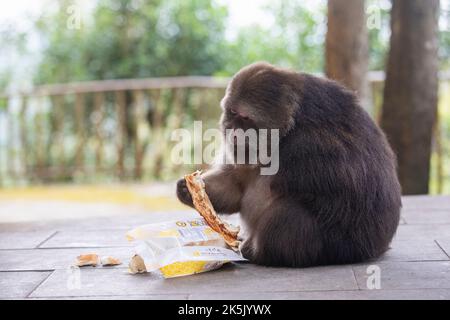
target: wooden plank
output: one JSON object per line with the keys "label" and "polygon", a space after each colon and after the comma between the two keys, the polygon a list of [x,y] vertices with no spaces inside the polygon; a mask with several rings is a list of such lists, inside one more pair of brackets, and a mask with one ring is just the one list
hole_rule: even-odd
{"label": "wooden plank", "polygon": [[84,171],[84,164],[85,158],[84,160],[85,140],[86,138],[85,133],[85,108],[84,95],[80,94],[76,94],[75,99],[75,116],[76,126],[77,144],[76,149],[75,160],[76,166],[78,171]]}
{"label": "wooden plank", "polygon": [[380,280],[381,289],[393,289],[397,290],[416,289],[426,289],[430,288],[439,289],[450,289],[450,261],[429,261],[425,262],[422,261],[418,262],[409,262],[381,263],[373,262],[355,266],[353,268],[360,290],[369,290],[367,283],[368,278],[373,273],[368,271],[368,267],[375,264],[379,267],[381,279]]}
{"label": "wooden plank", "polygon": [[117,122],[117,158],[116,169],[119,179],[123,180],[125,173],[124,161],[125,157],[125,146],[127,134],[126,121],[126,105],[125,107],[126,102],[125,91],[116,91],[115,94],[115,99]]}
{"label": "wooden plank", "polygon": [[[248,264],[229,264],[216,271],[189,277],[182,277],[173,281],[162,279],[154,273],[131,276],[126,271],[128,259],[133,253],[132,243],[127,243],[122,235],[133,225],[157,222],[172,219],[190,218],[197,214],[192,211],[186,211],[186,217],[183,213],[153,213],[151,220],[141,214],[119,216],[113,220],[107,217],[92,219],[81,219],[74,223],[61,222],[51,225],[40,222],[31,224],[0,224],[0,274],[0,297],[24,297],[41,298],[100,297],[113,299],[117,297],[130,298],[134,296],[169,298],[184,296],[193,299],[231,298],[255,299],[448,299],[450,295],[450,239],[444,209],[439,213],[424,208],[423,215],[430,213],[429,218],[434,225],[401,226],[399,232],[403,240],[394,240],[388,253],[379,259],[360,264],[306,268],[272,268]],[[66,286],[68,276],[67,267],[77,255],[93,251],[103,255],[112,255],[121,258],[125,264],[117,267],[81,268],[81,289],[74,289]],[[368,277],[373,274],[368,267],[374,265],[380,268],[381,290],[368,290],[367,283]],[[421,197],[413,197],[416,204],[426,205],[444,197]],[[409,236],[405,238],[404,228],[410,228]],[[51,274],[43,271],[57,269]]]}
{"label": "wooden plank", "polygon": [[30,272],[0,272],[0,299],[25,298],[49,276],[52,272],[40,272],[32,271]]}
{"label": "wooden plank", "polygon": [[152,130],[152,145],[153,149],[152,160],[152,176],[157,179],[161,177],[161,175],[163,160],[162,147],[159,141],[162,141],[163,137],[164,113],[164,97],[167,90],[166,89],[160,90],[153,91],[151,95],[154,107],[153,115],[152,120],[153,125]]}
{"label": "wooden plank", "polygon": [[32,174],[33,178],[38,178],[36,179],[41,180],[44,178],[41,174],[42,171],[45,170],[45,145],[44,132],[45,128],[43,112],[42,111],[43,105],[43,101],[44,97],[38,96],[40,97],[35,97],[36,105],[34,117],[34,142],[33,146],[35,158],[35,161],[33,165],[33,170]]}
{"label": "wooden plank", "polygon": [[[4,172],[8,171],[4,165],[3,157],[3,153],[4,149],[0,147],[0,188],[4,187],[3,186],[4,176],[3,178]],[[0,118],[4,117],[3,116],[4,110],[1,106],[1,98],[0,101]],[[0,132],[2,132],[3,128],[4,127],[0,126]]]}
{"label": "wooden plank", "polygon": [[442,138],[441,119],[440,112],[439,108],[438,108],[434,125],[434,137],[436,157],[436,186],[437,190],[435,191],[439,194],[442,194],[443,190],[444,182],[444,176],[443,153]]}
{"label": "wooden plank", "polygon": [[129,228],[124,228],[122,229],[115,229],[93,230],[88,231],[82,230],[75,230],[61,231],[57,233],[52,237],[40,245],[39,248],[85,248],[108,247],[133,247],[135,243],[127,242],[125,235]]}
{"label": "wooden plank", "polygon": [[77,82],[62,84],[41,85],[35,87],[28,91],[15,92],[9,93],[0,93],[0,98],[20,94],[24,94],[36,96],[61,95],[100,92],[111,92],[133,90],[165,89],[178,88],[186,88],[190,87],[199,88],[225,88],[231,78],[200,76],[182,76],[180,77],[167,77],[155,78],[133,79],[120,79],[93,81]]}
{"label": "wooden plank", "polygon": [[87,296],[83,295],[82,290],[77,290],[79,295],[68,297],[45,297],[27,298],[27,300],[188,300],[188,294],[170,295],[158,294],[140,295],[128,294],[124,293],[123,295],[111,295]]}
{"label": "wooden plank", "polygon": [[268,292],[224,293],[203,293],[189,295],[189,300],[250,300],[450,300],[450,289],[421,289],[419,290],[351,290],[329,291],[308,291],[286,292],[282,291]]}
{"label": "wooden plank", "polygon": [[[36,86],[30,90],[15,92],[6,92],[0,93],[0,98],[24,94],[37,96],[60,95],[81,93],[102,92],[108,92],[132,90],[166,89],[175,88],[225,88],[231,78],[221,77],[197,76],[182,76],[180,77],[167,77],[155,78],[133,79],[122,79],[78,82]],[[384,81],[384,72],[380,71],[370,71],[368,77],[370,82],[379,83]],[[450,72],[440,72],[439,77],[441,81],[448,81],[450,78]],[[320,73],[316,75],[322,76]]]}
{"label": "wooden plank", "polygon": [[7,130],[6,149],[6,171],[9,177],[13,177],[15,173],[14,152],[14,143],[13,139],[14,125],[14,118],[12,113],[12,109],[10,103],[11,99],[6,99],[6,109],[5,107],[6,113]]}
{"label": "wooden plank", "polygon": [[103,149],[103,142],[104,136],[102,127],[105,115],[105,96],[103,92],[99,92],[94,94],[94,110],[95,114],[94,119],[94,124],[96,140],[95,157],[96,168],[98,169],[102,167]]}
{"label": "wooden plank", "polygon": [[[161,128],[161,135],[156,139],[160,139],[154,143],[158,143],[156,158],[155,160],[154,173],[156,173],[155,177],[160,177],[162,173],[163,165],[165,159],[168,159],[171,148],[170,147],[174,144],[169,141],[165,141],[165,143],[161,143],[166,137],[170,137],[171,133],[176,129],[180,128],[183,120],[183,105],[185,94],[185,89],[175,88],[170,91],[171,96],[171,100],[170,105],[171,107],[163,128]],[[167,170],[172,172],[179,166],[168,163],[167,167],[166,165]]]}
{"label": "wooden plank", "polygon": [[21,98],[21,105],[19,117],[19,127],[20,132],[19,132],[21,148],[21,159],[23,170],[22,168],[22,173],[25,177],[29,175],[29,145],[28,134],[27,119],[28,97],[23,95]]}
{"label": "wooden plank", "polygon": [[64,137],[64,133],[65,105],[64,96],[54,96],[52,100],[53,104],[53,111],[55,119],[54,138],[54,155],[58,164],[63,168],[65,164],[65,156]]}
{"label": "wooden plank", "polygon": [[450,209],[450,195],[438,195],[434,196],[422,195],[417,195],[415,196],[406,196],[402,197],[403,208],[402,209],[403,212],[411,210],[423,210],[427,211],[432,210],[444,210]]}
{"label": "wooden plank", "polygon": [[439,235],[438,239],[436,240],[436,244],[443,250],[449,259],[450,259],[450,235],[446,235],[442,234],[443,235]]}
{"label": "wooden plank", "polygon": [[270,268],[248,264],[230,264],[216,271],[204,273],[192,276],[178,278],[174,281],[164,279],[154,273],[149,273],[131,276],[125,270],[118,268],[111,269],[103,268],[85,268],[81,270],[82,290],[70,290],[60,283],[65,283],[67,276],[66,270],[56,270],[48,280],[33,292],[33,297],[76,296],[81,294],[86,296],[105,295],[121,295],[125,292],[142,295],[149,294],[162,294],[171,295],[191,293],[195,294],[231,292],[235,293],[287,291],[302,291],[357,290],[357,285],[352,270],[350,266],[336,266],[313,268]]}
{"label": "wooden plank", "polygon": [[434,240],[428,239],[412,239],[410,240],[405,240],[393,241],[390,246],[390,248],[382,257],[377,260],[377,262],[416,261],[436,261],[449,260],[445,253],[441,249]]}
{"label": "wooden plank", "polygon": [[436,240],[439,234],[450,235],[450,224],[405,224],[398,227],[396,234],[393,241],[399,241],[403,240],[407,241],[418,240]]}
{"label": "wooden plank", "polygon": [[134,144],[134,161],[135,159],[134,178],[137,179],[142,179],[142,172],[143,154],[144,156],[143,147],[143,137],[141,137],[142,127],[146,124],[143,124],[143,119],[145,118],[144,111],[144,95],[142,90],[136,90],[132,92],[134,103],[133,102],[134,111],[133,109],[134,119],[134,133],[133,131],[134,137],[133,136]]}
{"label": "wooden plank", "polygon": [[428,224],[436,224],[441,225],[446,224],[450,224],[450,209],[436,209],[432,210],[428,209],[418,209],[411,209],[403,213],[402,216],[405,221],[407,225],[423,224],[421,225]]}
{"label": "wooden plank", "polygon": [[[43,230],[24,232],[12,232],[5,230],[0,233],[0,250],[7,249],[31,249],[35,248],[48,239],[55,233],[53,230]],[[31,211],[32,209],[31,205],[30,207]]]}
{"label": "wooden plank", "polygon": [[154,129],[156,127],[160,128],[162,127],[163,119],[163,109],[161,106],[160,100],[161,94],[161,90],[157,89],[159,90],[153,90],[150,92],[150,96],[153,104],[154,110],[152,120],[153,125]]}
{"label": "wooden plank", "polygon": [[98,254],[100,257],[105,256],[112,256],[119,259],[123,264],[116,266],[119,268],[126,268],[131,257],[133,256],[134,252],[133,248],[129,247],[111,247],[109,248],[86,248],[40,249],[5,250],[1,251],[2,260],[0,258],[0,271],[40,271],[60,269],[66,269],[72,265],[76,261],[76,257],[81,254],[94,253]]}
{"label": "wooden plank", "polygon": [[175,88],[177,89],[173,89],[174,98],[172,103],[173,105],[170,116],[169,125],[168,124],[169,130],[171,130],[176,129],[181,127],[183,116],[184,99],[186,94],[186,90]]}

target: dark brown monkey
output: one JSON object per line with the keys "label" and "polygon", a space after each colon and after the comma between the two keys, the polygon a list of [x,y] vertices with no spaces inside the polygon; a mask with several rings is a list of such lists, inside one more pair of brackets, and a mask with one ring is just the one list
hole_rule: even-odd
{"label": "dark brown monkey", "polygon": [[[261,175],[259,165],[220,165],[204,173],[206,190],[216,210],[221,213],[239,212],[249,234],[242,246],[243,255],[253,262],[265,265],[299,267],[328,264],[354,263],[378,257],[387,250],[398,225],[401,205],[401,192],[396,173],[395,157],[384,135],[370,117],[359,105],[354,95],[335,82],[310,75],[277,68],[265,63],[256,63],[242,69],[232,79],[222,103],[223,112],[221,122],[221,129],[275,128],[280,130],[279,151],[279,171],[274,175]],[[177,184],[177,195],[182,202],[192,206],[192,201],[182,178]]]}

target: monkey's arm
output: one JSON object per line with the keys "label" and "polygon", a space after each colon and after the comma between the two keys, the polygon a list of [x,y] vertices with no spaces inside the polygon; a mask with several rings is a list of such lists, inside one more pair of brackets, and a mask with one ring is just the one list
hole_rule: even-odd
{"label": "monkey's arm", "polygon": [[241,206],[241,202],[243,191],[232,169],[224,166],[220,166],[206,172],[202,177],[204,179],[206,192],[208,195],[215,210],[220,213],[227,213],[229,214],[238,212]]}
{"label": "monkey's arm", "polygon": [[[215,210],[219,213],[225,213],[229,214],[237,212],[240,210],[240,206],[242,195],[242,191],[240,186],[231,169],[224,166],[219,166],[219,167],[211,169],[206,172],[202,175],[205,185],[206,192]],[[180,179],[177,184],[177,195],[180,201],[187,205],[193,207],[192,198],[186,186],[185,179]]]}

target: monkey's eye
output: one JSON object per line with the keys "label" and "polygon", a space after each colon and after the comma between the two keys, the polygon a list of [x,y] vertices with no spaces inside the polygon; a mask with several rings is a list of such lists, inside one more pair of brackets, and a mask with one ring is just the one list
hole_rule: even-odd
{"label": "monkey's eye", "polygon": [[248,116],[237,111],[236,109],[230,108],[229,110],[230,114],[236,117],[238,117],[243,120],[249,120],[249,117]]}

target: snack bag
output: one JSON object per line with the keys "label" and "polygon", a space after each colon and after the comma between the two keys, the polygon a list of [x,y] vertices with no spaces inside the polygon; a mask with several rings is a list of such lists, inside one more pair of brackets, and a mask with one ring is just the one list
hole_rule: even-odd
{"label": "snack bag", "polygon": [[192,197],[193,203],[195,208],[198,212],[205,220],[208,225],[215,231],[220,234],[225,241],[233,250],[238,251],[240,243],[238,236],[240,230],[240,226],[233,226],[222,220],[217,214],[205,190],[205,184],[201,176],[201,171],[197,171],[193,173],[185,176],[186,185]]}
{"label": "snack bag", "polygon": [[154,271],[158,270],[165,278],[169,278],[194,274],[216,269],[220,267],[224,264],[231,261],[245,261],[246,259],[236,252],[228,248],[225,242],[220,234],[211,229],[203,218],[195,218],[197,219],[175,221],[144,225],[136,228],[127,233],[128,240],[140,242],[136,248],[137,254],[144,260],[146,271]]}

